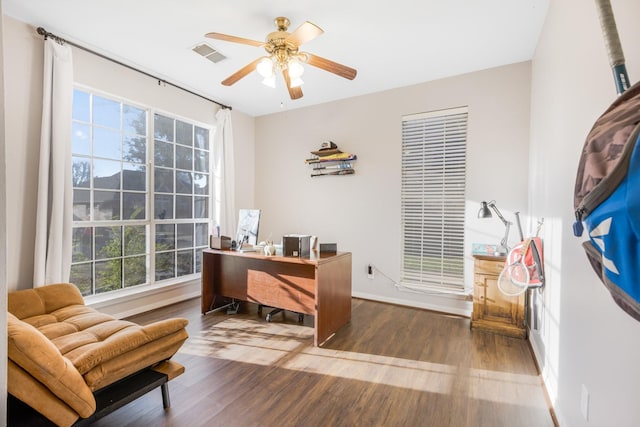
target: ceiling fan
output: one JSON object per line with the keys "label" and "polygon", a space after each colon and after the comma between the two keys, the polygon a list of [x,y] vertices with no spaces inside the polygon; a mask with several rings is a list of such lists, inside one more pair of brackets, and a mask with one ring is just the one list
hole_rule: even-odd
{"label": "ceiling fan", "polygon": [[268,34],[264,42],[214,32],[206,33],[206,37],[219,40],[244,44],[264,48],[268,55],[260,57],[245,66],[221,82],[224,86],[230,86],[255,70],[264,78],[263,83],[275,88],[275,73],[280,70],[286,84],[291,99],[300,99],[303,95],[300,85],[303,83],[301,79],[304,69],[302,64],[306,63],[350,80],[356,78],[357,70],[307,52],[298,51],[301,46],[325,32],[320,27],[308,21],[302,24],[291,33],[287,32],[290,22],[287,17],[277,17],[274,21],[278,30]]}

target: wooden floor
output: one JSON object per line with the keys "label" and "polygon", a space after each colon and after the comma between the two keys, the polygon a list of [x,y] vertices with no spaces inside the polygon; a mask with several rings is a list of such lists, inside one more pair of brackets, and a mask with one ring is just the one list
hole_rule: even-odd
{"label": "wooden floor", "polygon": [[423,310],[354,299],[352,320],[322,348],[313,347],[312,317],[307,317],[303,325],[298,324],[296,314],[276,315],[269,324],[257,312],[255,305],[247,304],[240,314],[229,315],[222,311],[201,316],[199,298],[131,318],[140,324],[168,317],[188,318],[190,338],[174,358],[187,368],[184,374],[170,382],[171,408],[163,411],[160,389],[155,390],[97,422],[97,426],[404,426],[471,426],[540,427],[554,426],[527,341],[469,329],[469,319],[443,315]]}

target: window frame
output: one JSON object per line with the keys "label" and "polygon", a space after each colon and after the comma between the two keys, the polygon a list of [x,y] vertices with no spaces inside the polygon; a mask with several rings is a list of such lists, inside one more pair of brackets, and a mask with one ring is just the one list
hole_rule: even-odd
{"label": "window frame", "polygon": [[[465,228],[468,121],[468,106],[402,116],[401,173],[401,250],[400,286],[419,291],[432,291],[456,294],[465,294],[464,273],[465,260],[464,255]],[[435,243],[430,243],[425,236],[435,239]]]}
{"label": "window frame", "polygon": [[[73,221],[73,230],[80,228],[91,228],[91,260],[84,261],[91,266],[91,278],[89,292],[82,294],[86,298],[104,297],[110,295],[116,296],[134,289],[141,291],[193,281],[200,277],[202,268],[202,250],[208,248],[208,237],[214,225],[216,214],[214,210],[215,188],[213,168],[213,162],[215,126],[189,118],[84,85],[74,84],[74,91],[80,91],[90,95],[89,114],[89,122],[85,123],[90,129],[89,142],[91,146],[94,127],[91,98],[96,96],[119,103],[121,120],[123,116],[123,105],[130,106],[144,111],[146,124],[145,147],[145,158],[144,162],[146,189],[138,193],[144,194],[146,218],[142,219],[117,219],[102,220],[94,218],[94,172],[93,167],[94,155],[93,148],[87,157],[90,163],[89,186],[90,219]],[[154,121],[156,114],[172,120],[175,138],[177,121],[190,124],[192,137],[191,146],[192,153],[191,166],[191,193],[183,194],[191,197],[191,218],[176,218],[174,213],[172,218],[161,220],[155,217],[154,204],[156,195],[154,170],[155,128]],[[96,262],[100,262],[96,256],[96,245],[95,230],[100,227],[120,227],[120,238],[121,256],[112,259],[121,259],[119,288],[102,292],[96,292],[97,279]],[[140,284],[126,286],[124,259],[128,257],[125,253],[125,227],[145,226],[145,252],[141,256],[145,256],[146,274],[146,281]],[[174,231],[173,239],[175,246],[172,251],[173,257],[173,276],[165,279],[156,278],[156,255],[162,251],[156,251],[156,228],[157,224],[172,224]],[[178,276],[178,224],[193,224],[191,273]],[[195,163],[196,133],[197,128],[204,129],[208,134],[208,141],[206,171],[197,171]],[[196,218],[195,205],[197,196],[206,197],[206,217]],[[207,187],[204,194],[196,193],[195,174],[207,174]],[[173,146],[173,186],[174,212],[176,204],[176,171],[181,170],[176,163],[175,154],[177,144],[174,139]],[[206,224],[206,229],[202,239],[198,240],[197,232],[198,224]],[[119,191],[121,196],[126,191],[122,184],[122,176]],[[122,139],[124,125],[121,121],[119,135]],[[126,163],[121,152],[119,160],[121,164]],[[122,218],[125,207],[121,207],[120,216]],[[77,155],[71,152],[71,160]],[[77,123],[75,117],[71,123]],[[72,261],[72,266],[79,263]],[[119,172],[123,173],[124,167]]]}

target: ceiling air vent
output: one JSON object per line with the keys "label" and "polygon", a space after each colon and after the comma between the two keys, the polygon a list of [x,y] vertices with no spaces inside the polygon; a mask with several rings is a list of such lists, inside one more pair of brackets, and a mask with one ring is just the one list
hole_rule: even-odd
{"label": "ceiling air vent", "polygon": [[217,63],[227,58],[226,57],[209,45],[205,43],[201,43],[203,44],[198,45],[192,49],[195,52],[204,57],[212,62]]}

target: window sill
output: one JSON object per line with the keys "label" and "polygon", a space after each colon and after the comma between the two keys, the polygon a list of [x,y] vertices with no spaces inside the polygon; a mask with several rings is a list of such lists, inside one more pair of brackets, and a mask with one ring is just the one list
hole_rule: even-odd
{"label": "window sill", "polygon": [[84,298],[87,305],[118,318],[128,317],[188,299],[200,296],[201,292],[201,284],[200,273],[164,282],[162,284],[144,285],[109,292],[104,294],[89,296]]}

